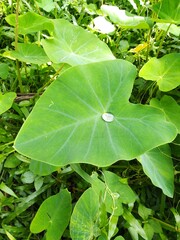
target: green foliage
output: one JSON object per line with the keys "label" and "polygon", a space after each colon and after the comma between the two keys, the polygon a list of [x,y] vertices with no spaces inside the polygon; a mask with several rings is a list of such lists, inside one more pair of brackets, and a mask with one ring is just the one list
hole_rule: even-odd
{"label": "green foliage", "polygon": [[174,240],[179,238],[180,231],[179,218],[179,150],[179,94],[178,90],[179,80],[179,1],[162,0],[158,1],[89,1],[48,1],[44,0],[7,2],[3,0],[0,4],[0,12],[2,16],[0,32],[1,47],[0,56],[0,207],[0,239],[45,239],[49,240],[68,239],[78,239],[116,240],[131,239],[136,240],[167,239]]}
{"label": "green foliage", "polygon": [[[120,159],[130,160],[153,148],[171,141],[174,139],[177,133],[175,127],[169,123],[165,121],[163,114],[156,109],[146,106],[130,104],[128,100],[133,85],[133,81],[136,73],[134,66],[129,63],[122,60],[115,60],[72,68],[61,75],[48,89],[41,98],[16,138],[15,145],[16,150],[29,157],[50,164],[58,166],[63,166],[72,163],[88,163],[99,166],[108,166]],[[113,118],[112,121],[105,118],[107,113],[111,113]],[[41,149],[44,149],[43,154]]]}
{"label": "green foliage", "polygon": [[12,92],[10,92],[3,94],[0,92],[0,114],[1,114],[5,112],[10,108],[11,108],[13,102],[16,96],[16,93]]}
{"label": "green foliage", "polygon": [[139,73],[139,76],[145,78],[143,79],[157,81],[157,85],[158,85],[160,90],[166,92],[171,90],[179,86],[180,82],[179,76],[180,74],[179,61],[180,63],[180,54],[178,53],[171,53],[173,54],[168,54],[159,59],[155,58],[151,58],[141,69]]}
{"label": "green foliage", "polygon": [[179,24],[180,22],[180,14],[179,10],[180,4],[178,0],[168,1],[170,0],[162,0],[162,1],[157,3],[153,5],[153,10],[157,13],[158,17],[164,21],[171,23],[175,23]]}
{"label": "green foliage", "polygon": [[36,233],[43,232],[41,231],[46,230],[46,238],[47,240],[56,239],[60,239],[69,222],[69,220],[71,213],[71,197],[70,193],[66,190],[64,189],[57,194],[46,199],[40,207],[33,220],[30,227],[31,231],[31,232]]}

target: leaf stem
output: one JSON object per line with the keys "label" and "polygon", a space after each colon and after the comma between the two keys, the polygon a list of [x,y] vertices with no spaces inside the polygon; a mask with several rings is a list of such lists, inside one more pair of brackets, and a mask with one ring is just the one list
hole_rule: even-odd
{"label": "leaf stem", "polygon": [[165,222],[154,217],[152,217],[150,218],[158,222],[163,226],[161,227],[165,227],[164,228],[174,232],[178,232],[178,231],[176,227],[169,224]]}
{"label": "leaf stem", "polygon": [[93,180],[80,166],[79,164],[72,164],[70,165],[73,170],[79,175],[87,182],[91,184],[92,184]]}
{"label": "leaf stem", "polygon": [[[15,49],[17,52],[18,48],[18,30],[19,24],[18,20],[19,10],[20,0],[17,0],[16,9],[16,17],[15,32]],[[23,92],[23,88],[21,76],[20,71],[19,62],[17,58],[16,61],[17,76],[19,84],[20,92]]]}
{"label": "leaf stem", "polygon": [[172,24],[170,23],[162,38],[158,49],[156,55],[156,59],[158,56],[160,51],[161,51],[163,43],[164,43],[164,40]]}

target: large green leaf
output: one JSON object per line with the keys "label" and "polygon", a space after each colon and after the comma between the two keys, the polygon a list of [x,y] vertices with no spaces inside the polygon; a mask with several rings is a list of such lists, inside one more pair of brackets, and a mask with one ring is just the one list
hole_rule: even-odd
{"label": "large green leaf", "polygon": [[16,96],[16,93],[12,92],[10,92],[3,94],[0,92],[0,114],[4,113],[6,111],[11,108],[11,107]]}
{"label": "large green leaf", "polygon": [[161,109],[162,110],[163,110],[166,115],[167,119],[173,123],[177,127],[178,131],[179,134],[180,132],[180,107],[176,101],[175,100],[175,99],[170,96],[165,95],[161,98],[160,102],[159,100],[155,98],[151,100],[150,105]]}
{"label": "large green leaf", "polygon": [[171,23],[175,23],[179,24],[180,22],[180,1],[178,0],[161,0],[161,1],[153,5],[153,9],[157,14],[159,18],[166,21],[167,22]]}
{"label": "large green leaf", "polygon": [[10,52],[10,56],[19,60],[28,63],[41,64],[48,63],[46,62],[50,61],[43,49],[43,48],[40,47],[34,44],[23,43],[19,43],[18,45],[18,49],[16,51],[12,51]]}
{"label": "large green leaf", "polygon": [[142,77],[147,80],[157,81],[157,85],[158,85],[160,90],[163,91],[169,91],[177,87],[180,83],[180,53],[172,53],[166,55],[159,59],[155,58],[155,57],[149,60],[141,69],[138,76]]}
{"label": "large green leaf", "polygon": [[170,148],[167,146],[169,145],[166,145],[153,149],[137,158],[142,165],[143,169],[145,173],[151,180],[154,185],[162,189],[163,193],[169,197],[173,197],[174,187],[174,174],[173,165],[171,157]]}
{"label": "large green leaf", "polygon": [[30,226],[30,229],[32,233],[38,233],[43,231],[46,230],[46,240],[59,239],[60,239],[69,222],[71,213],[72,206],[71,205],[71,197],[70,193],[66,190],[62,190],[57,194],[55,195],[50,197],[43,202],[37,212]]}
{"label": "large green leaf", "polygon": [[[53,22],[49,19],[45,17],[32,12],[29,12],[25,14],[18,17],[18,33],[21,34],[27,34],[36,32],[44,30],[49,30],[47,31],[52,32],[54,28],[53,26]],[[16,18],[15,14],[10,14],[5,18],[7,22],[11,25],[15,27],[16,23]]]}
{"label": "large green leaf", "polygon": [[136,74],[136,68],[129,62],[122,60],[113,60],[73,67],[64,72],[55,82],[53,82],[40,99],[24,124],[19,133],[15,141],[15,149],[21,153],[33,159],[48,163],[53,165],[62,166],[71,163],[88,163],[99,166],[108,166],[120,159],[130,160],[140,155],[153,148],[171,141],[176,137],[177,131],[176,127],[171,123],[166,121],[165,117],[161,110],[153,107],[137,104],[131,104],[128,100],[130,96]]}
{"label": "large green leaf", "polygon": [[75,65],[84,64],[88,63],[101,61],[106,60],[115,59],[115,58],[106,44],[101,41],[93,34],[84,30],[84,29],[78,26],[73,25],[67,21],[62,19],[57,19],[53,21],[55,30],[54,31],[54,39],[48,39],[42,40],[42,44],[46,53],[53,63],[66,63],[74,66]]}
{"label": "large green leaf", "polygon": [[146,28],[148,29],[152,23],[150,19],[132,14],[124,10],[120,10],[118,7],[114,6],[102,5],[101,8],[102,12],[108,16],[112,22],[124,28],[129,28],[146,29]]}

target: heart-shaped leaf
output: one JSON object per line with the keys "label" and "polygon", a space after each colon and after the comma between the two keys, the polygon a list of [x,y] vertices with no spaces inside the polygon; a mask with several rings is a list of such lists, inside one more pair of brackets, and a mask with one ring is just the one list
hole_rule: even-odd
{"label": "heart-shaped leaf", "polygon": [[145,173],[151,180],[154,185],[162,189],[163,193],[169,197],[173,197],[174,187],[174,174],[173,165],[171,157],[170,149],[168,145],[165,145],[158,148],[153,149],[137,158],[142,165],[143,169]]}
{"label": "heart-shaped leaf", "polygon": [[30,229],[32,233],[38,233],[43,231],[46,230],[46,238],[47,240],[56,239],[60,239],[69,222],[69,218],[70,220],[72,206],[71,205],[71,197],[70,193],[66,190],[65,189],[60,191],[60,193],[50,197],[43,202],[37,212],[31,224]]}
{"label": "heart-shaped leaf", "polygon": [[175,23],[179,24],[180,22],[180,4],[179,0],[163,0],[153,5],[153,10],[157,13],[158,17],[167,22],[171,23]]}
{"label": "heart-shaped leaf", "polygon": [[114,6],[102,5],[101,8],[102,12],[108,16],[112,22],[124,28],[129,28],[146,29],[147,27],[147,30],[152,23],[150,19],[145,17],[137,16],[128,12],[124,10],[120,10],[118,7]]}
{"label": "heart-shaped leaf", "polygon": [[157,85],[158,85],[160,90],[163,91],[169,91],[177,87],[180,83],[180,54],[178,53],[172,53],[166,55],[159,59],[155,58],[155,57],[149,60],[141,69],[138,76],[142,77],[147,80],[157,81]]}
{"label": "heart-shaped leaf", "polygon": [[16,96],[16,93],[12,92],[10,92],[3,94],[0,92],[0,114],[4,113],[6,111],[11,108],[11,107]]}
{"label": "heart-shaped leaf", "polygon": [[154,98],[154,99],[151,100],[150,105],[161,109],[162,110],[163,110],[166,115],[168,120],[172,122],[177,127],[178,131],[179,134],[180,132],[180,107],[176,101],[170,96],[165,95],[161,98],[160,102],[159,100]]}
{"label": "heart-shaped leaf", "polygon": [[19,60],[28,63],[41,64],[48,63],[46,62],[50,61],[43,49],[43,48],[40,47],[34,44],[23,43],[19,43],[18,46],[18,50],[16,51],[12,51],[10,52],[10,56]]}
{"label": "heart-shaped leaf", "polygon": [[73,25],[67,21],[62,19],[57,19],[53,21],[55,30],[54,31],[54,35],[53,39],[48,39],[42,40],[42,44],[46,53],[52,62],[57,63],[66,63],[72,65],[72,66],[82,64],[101,61],[106,60],[115,59],[115,58],[106,44],[98,39],[95,35],[89,32],[78,26]]}
{"label": "heart-shaped leaf", "polygon": [[167,122],[162,111],[153,107],[137,104],[131,104],[128,100],[130,96],[136,74],[136,68],[129,62],[122,60],[114,60],[73,67],[64,72],[45,92],[38,102],[20,131],[15,141],[15,149],[21,153],[33,159],[45,162],[49,164],[60,166],[66,165],[70,163],[88,163],[99,166],[108,166],[120,159],[130,160],[153,148],[171,141],[176,137],[177,130],[173,123]]}

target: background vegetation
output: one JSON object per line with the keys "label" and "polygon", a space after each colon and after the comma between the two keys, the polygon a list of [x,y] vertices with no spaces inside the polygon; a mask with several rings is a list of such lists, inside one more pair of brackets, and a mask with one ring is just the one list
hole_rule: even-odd
{"label": "background vegetation", "polygon": [[[179,196],[180,191],[179,136],[180,110],[179,105],[179,41],[180,25],[179,1],[173,0],[130,1],[64,0],[10,1],[2,0],[0,6],[0,107],[0,239],[45,239],[49,240],[66,239],[114,239],[118,240],[127,239],[178,239],[180,235]],[[63,72],[67,75],[73,65],[78,70],[81,64],[71,57],[68,61],[56,61],[56,48],[51,49],[45,45],[46,40],[54,37],[60,39],[58,29],[54,30],[55,22],[48,19],[63,19],[71,23],[67,28],[78,26],[83,27],[82,35],[85,39],[92,37],[94,46],[103,43],[109,47],[102,45],[102,55],[98,53],[87,60],[91,63],[115,58],[126,60],[125,69],[127,62],[132,64],[136,67],[137,73],[129,101],[134,104],[150,105],[163,111],[167,121],[172,124],[168,134],[172,134],[171,140],[163,142],[158,146],[158,151],[150,154],[145,151],[139,158],[135,157],[129,161],[123,159],[104,166],[100,162],[96,164],[90,162],[86,165],[83,161],[80,165],[68,162],[62,166],[54,166],[51,162],[43,163],[35,160],[27,154],[20,154],[22,140],[17,140],[17,146],[13,147],[16,136],[35,105],[38,101],[45,90],[50,93],[50,87]],[[164,81],[162,85],[150,76],[151,71],[157,77],[166,75],[166,70],[170,63],[175,63]],[[119,9],[127,11],[128,20],[124,20],[118,18]],[[155,59],[166,59],[161,62],[149,62]],[[40,153],[42,157],[42,162],[45,156],[43,147]],[[33,47],[43,46],[40,51]],[[118,8],[110,9],[106,6],[113,6]],[[34,148],[28,149],[33,155]],[[163,69],[163,61],[168,63]],[[144,165],[148,160],[152,165]],[[174,79],[169,85],[169,78]],[[169,141],[170,145],[162,145]],[[56,45],[61,48],[61,42]],[[135,19],[140,15],[142,19]],[[83,34],[90,33],[87,37]],[[151,159],[157,159],[156,163]]]}

